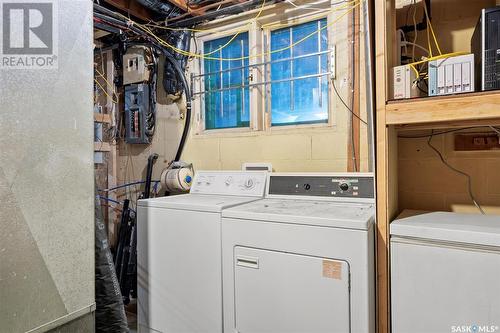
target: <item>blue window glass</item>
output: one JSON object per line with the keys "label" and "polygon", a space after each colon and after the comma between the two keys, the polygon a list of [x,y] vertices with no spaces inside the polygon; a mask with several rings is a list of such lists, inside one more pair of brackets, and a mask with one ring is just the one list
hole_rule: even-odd
{"label": "blue window glass", "polygon": [[[233,128],[242,127],[248,127],[250,122],[249,106],[250,100],[248,87],[242,88],[249,83],[248,59],[232,60],[226,60],[204,59],[205,85],[205,98],[204,102],[205,108],[205,129],[212,129]],[[209,58],[232,59],[237,59],[243,57],[248,56],[249,52],[248,39],[248,33],[241,33],[228,45],[220,50],[217,50],[230,41],[233,36],[212,40],[204,43],[204,52]]]}
{"label": "blue window glass", "polygon": [[317,76],[328,72],[327,59],[327,54],[317,54],[328,50],[327,26],[327,20],[323,19],[277,30],[271,32],[271,82],[271,110],[272,126],[318,123],[328,123],[328,75]]}

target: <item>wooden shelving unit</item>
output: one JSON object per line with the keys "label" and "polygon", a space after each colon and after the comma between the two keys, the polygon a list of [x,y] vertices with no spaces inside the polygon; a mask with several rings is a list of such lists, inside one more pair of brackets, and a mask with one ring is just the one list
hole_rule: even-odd
{"label": "wooden shelving unit", "polygon": [[[390,101],[389,77],[394,63],[396,39],[396,0],[371,0],[374,8],[376,88],[376,139],[377,163],[376,167],[377,179],[377,333],[391,333],[390,302],[390,272],[389,267],[390,259],[389,236],[390,222],[396,217],[400,210],[398,199],[398,131],[410,129],[426,129],[494,125],[500,125],[500,91],[481,92],[448,96],[430,97],[397,101]],[[468,0],[455,0],[452,8],[446,10],[449,19],[452,12],[459,13],[455,16],[460,20],[464,13],[470,16],[470,6],[476,5]],[[450,21],[442,23],[442,29],[447,29]],[[451,31],[441,30],[443,35],[450,35]],[[471,30],[473,21],[469,20]],[[431,0],[432,4],[439,0]],[[449,52],[459,50],[449,49]],[[490,2],[495,6],[495,1]]]}
{"label": "wooden shelving unit", "polygon": [[500,91],[492,91],[490,92],[482,92],[457,95],[422,98],[400,101],[389,101],[386,106],[386,125],[392,125],[419,124],[429,124],[443,122],[472,121],[481,120],[498,119],[500,112]]}

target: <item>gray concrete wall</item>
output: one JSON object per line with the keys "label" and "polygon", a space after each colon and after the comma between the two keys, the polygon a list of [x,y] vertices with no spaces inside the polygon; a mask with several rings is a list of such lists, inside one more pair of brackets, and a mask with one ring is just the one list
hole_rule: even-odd
{"label": "gray concrete wall", "polygon": [[[93,119],[93,53],[92,2],[88,0],[56,0],[51,12],[42,12],[43,22],[47,19],[53,20],[54,26],[53,37],[56,67],[41,69],[26,68],[12,69],[3,60],[6,56],[5,47],[0,47],[0,274],[0,332],[11,333],[32,331],[43,332],[92,313],[94,306],[94,238]],[[88,324],[72,332],[93,332],[93,326]],[[0,34],[6,36],[4,15],[0,22]],[[0,0],[0,11],[5,12],[7,3],[16,1]],[[25,34],[32,44],[40,48],[32,34]],[[47,34],[40,34],[41,41],[47,46]],[[36,26],[38,22],[31,22],[29,26]],[[41,13],[34,11],[33,18]]]}

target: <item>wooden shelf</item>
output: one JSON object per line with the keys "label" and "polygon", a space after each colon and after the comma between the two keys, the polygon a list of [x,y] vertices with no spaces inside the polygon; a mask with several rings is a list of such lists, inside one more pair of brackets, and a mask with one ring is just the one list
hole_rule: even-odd
{"label": "wooden shelf", "polygon": [[440,96],[398,101],[389,101],[386,106],[386,125],[406,125],[417,124],[465,122],[480,121],[491,119],[500,119],[500,90],[493,91],[462,94],[446,96]]}

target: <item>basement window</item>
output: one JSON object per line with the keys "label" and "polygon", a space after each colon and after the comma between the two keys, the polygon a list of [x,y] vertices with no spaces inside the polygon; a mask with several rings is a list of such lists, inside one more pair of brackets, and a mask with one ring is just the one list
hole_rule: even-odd
{"label": "basement window", "polygon": [[[232,36],[216,39],[204,42],[204,53],[205,57],[203,62],[204,70],[204,121],[206,130],[216,129],[250,127],[250,103],[248,83],[249,79],[248,59],[240,59],[249,55],[249,47],[248,32],[239,34],[234,40]],[[216,60],[220,58],[225,59],[234,59],[229,61],[223,60]]]}
{"label": "basement window", "polygon": [[328,65],[328,49],[327,20],[323,19],[272,31],[270,35],[271,63],[271,125],[276,126],[327,123],[329,118],[328,95],[328,82],[329,78]]}

